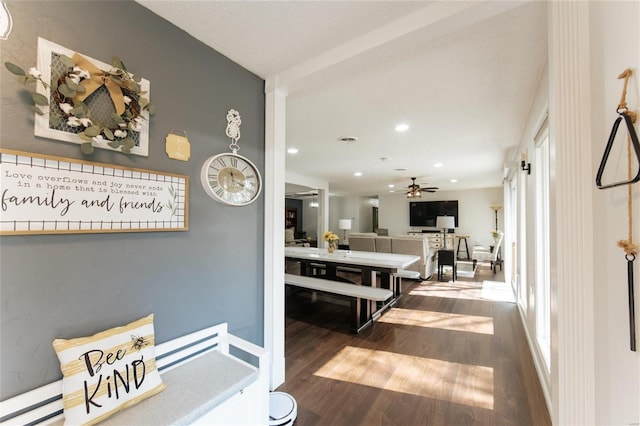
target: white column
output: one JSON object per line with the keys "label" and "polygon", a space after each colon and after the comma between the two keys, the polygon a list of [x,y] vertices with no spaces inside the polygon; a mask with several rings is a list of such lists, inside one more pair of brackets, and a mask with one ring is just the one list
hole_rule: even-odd
{"label": "white column", "polygon": [[591,151],[591,93],[589,45],[589,2],[575,1],[549,1],[550,138],[552,151],[551,182],[551,274],[552,308],[552,353],[551,370],[553,408],[552,413],[553,425],[595,425],[594,294],[593,264],[595,265],[593,232],[593,192],[594,182]]}
{"label": "white column", "polygon": [[272,390],[284,382],[285,376],[285,349],[284,270],[284,222],[283,218],[285,195],[285,152],[286,94],[272,87],[266,92],[265,107],[265,174],[264,185],[265,207],[264,286],[264,346],[271,352],[271,362],[270,389]]}
{"label": "white column", "polygon": [[329,191],[325,189],[319,189],[318,194],[319,203],[318,214],[318,220],[317,224],[318,230],[318,246],[319,248],[328,246],[326,245],[328,244],[321,239],[324,232],[326,232],[329,228],[328,220],[329,214]]}

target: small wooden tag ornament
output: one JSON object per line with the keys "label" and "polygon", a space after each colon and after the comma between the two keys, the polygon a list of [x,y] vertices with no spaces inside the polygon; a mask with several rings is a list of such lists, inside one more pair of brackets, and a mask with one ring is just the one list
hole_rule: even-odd
{"label": "small wooden tag ornament", "polygon": [[168,134],[166,138],[166,152],[169,158],[184,161],[188,161],[190,157],[190,144],[185,131],[178,130],[172,129]]}

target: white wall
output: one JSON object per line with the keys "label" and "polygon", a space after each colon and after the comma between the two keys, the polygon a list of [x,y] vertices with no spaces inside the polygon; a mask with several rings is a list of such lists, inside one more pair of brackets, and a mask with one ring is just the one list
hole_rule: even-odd
{"label": "white wall", "polygon": [[[623,251],[615,245],[618,240],[627,238],[627,187],[604,190],[596,190],[594,184],[594,226],[595,258],[598,262],[594,266],[595,284],[595,313],[596,417],[598,424],[638,424],[640,420],[640,352],[629,351],[629,328],[628,324],[626,263]],[[591,2],[591,32],[592,124],[593,144],[592,148],[594,177],[600,162],[603,150],[616,117],[615,109],[619,102],[622,88],[622,80],[617,79],[617,75],[627,68],[632,68],[634,73],[628,87],[627,100],[630,109],[637,111],[640,107],[639,83],[640,79],[640,33],[638,27],[640,20],[640,2]],[[634,242],[640,242],[640,185],[636,183],[633,187],[634,201]],[[636,318],[640,317],[640,269],[635,261]],[[614,151],[611,156],[613,167],[626,171],[626,154]],[[624,139],[619,140],[623,153],[625,147]],[[637,339],[640,327],[636,321]],[[616,177],[626,177],[625,171]]]}
{"label": "white wall", "polygon": [[342,196],[331,195],[329,199],[329,229],[340,236],[340,241],[343,241],[343,231],[338,228],[338,223],[339,219],[351,219],[351,230],[346,232],[347,240],[349,232],[371,232],[373,224],[372,213],[372,208],[377,201],[373,198],[368,197]]}
{"label": "white wall", "polygon": [[[477,243],[488,246],[492,241],[491,231],[495,228],[495,213],[489,206],[496,205],[503,205],[503,191],[502,187],[455,191],[439,191],[435,193],[424,194],[420,201],[441,201],[458,200],[458,222],[459,226],[456,230],[456,234],[469,236],[468,242],[470,251],[473,244]],[[403,194],[389,193],[387,194],[379,195],[379,228],[389,228],[389,235],[404,234],[411,230],[430,229],[425,227],[409,227],[409,201]],[[503,215],[504,209],[498,211],[498,228],[504,231],[504,219]]]}
{"label": "white wall", "polygon": [[[313,208],[309,206],[309,202],[313,199],[311,198],[304,198],[303,201],[302,211],[303,225],[303,230],[308,238],[317,238],[318,214],[318,208]],[[317,202],[317,196],[316,199]]]}
{"label": "white wall", "polygon": [[307,231],[307,237],[321,236],[324,231],[328,229],[328,217],[325,212],[329,210],[325,207],[329,204],[328,187],[328,182],[324,180],[294,173],[289,171],[285,171],[285,183],[291,184],[311,190],[317,191],[318,195],[316,198],[319,204],[319,208],[311,208],[307,205],[310,199],[304,199],[303,212],[303,231]]}

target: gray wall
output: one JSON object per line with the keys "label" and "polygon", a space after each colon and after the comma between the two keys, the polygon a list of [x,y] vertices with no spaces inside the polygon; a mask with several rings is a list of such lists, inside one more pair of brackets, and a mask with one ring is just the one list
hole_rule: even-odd
{"label": "gray wall", "polygon": [[[8,6],[15,22],[8,40],[0,42],[1,62],[10,61],[27,68],[35,65],[37,35],[110,64],[111,56],[119,56],[130,71],[141,74],[151,82],[151,100],[159,110],[150,120],[150,153],[148,158],[98,150],[87,158],[80,153],[78,145],[35,137],[28,93],[4,67],[0,70],[0,145],[5,148],[190,175],[189,232],[171,232],[14,236],[0,236],[0,296],[1,300],[0,359],[0,400],[61,378],[59,365],[51,344],[53,339],[83,336],[154,313],[157,343],[209,325],[227,321],[231,331],[258,344],[262,344],[263,310],[263,197],[249,206],[236,208],[220,205],[206,196],[199,182],[199,171],[206,157],[229,150],[225,133],[227,109],[235,108],[242,114],[241,152],[264,171],[264,81],[135,3],[127,1],[9,2]],[[168,159],[163,143],[170,129],[186,130],[191,143],[191,158],[187,163]]]}

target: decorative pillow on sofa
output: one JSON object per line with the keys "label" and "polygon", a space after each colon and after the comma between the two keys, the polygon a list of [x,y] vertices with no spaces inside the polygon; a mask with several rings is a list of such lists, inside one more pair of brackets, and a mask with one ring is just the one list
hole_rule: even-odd
{"label": "decorative pillow on sofa", "polygon": [[66,340],[58,339],[54,340],[53,345],[59,359],[63,376],[63,396],[65,425],[95,424],[123,409],[139,402],[162,391],[165,387],[156,368],[154,338],[153,313],[127,325],[103,331],[92,336]]}

